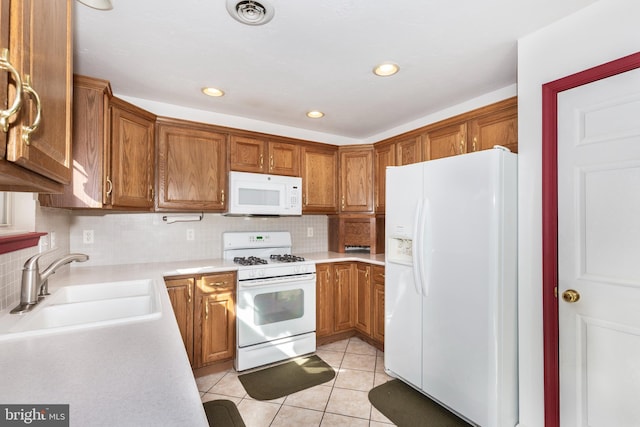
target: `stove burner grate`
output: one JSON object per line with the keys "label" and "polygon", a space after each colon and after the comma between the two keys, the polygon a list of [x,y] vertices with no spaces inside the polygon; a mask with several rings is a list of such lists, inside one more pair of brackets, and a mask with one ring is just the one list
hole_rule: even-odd
{"label": "stove burner grate", "polygon": [[246,266],[249,265],[255,265],[266,264],[269,262],[266,260],[258,257],[252,256],[248,256],[250,257],[234,257],[233,262],[234,260],[234,263]]}
{"label": "stove burner grate", "polygon": [[289,254],[286,254],[282,255],[271,255],[269,259],[280,262],[300,262],[305,261],[304,257],[297,256]]}

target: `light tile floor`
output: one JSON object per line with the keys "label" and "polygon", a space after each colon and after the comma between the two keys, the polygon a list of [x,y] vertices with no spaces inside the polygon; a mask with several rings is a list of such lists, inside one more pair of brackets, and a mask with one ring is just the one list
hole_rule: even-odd
{"label": "light tile floor", "polygon": [[384,371],[383,353],[360,339],[355,337],[318,347],[316,354],[336,370],[336,376],[332,381],[271,401],[257,401],[248,396],[238,379],[238,375],[233,369],[196,378],[203,402],[218,399],[226,399],[235,402],[247,427],[287,426],[306,427],[368,426],[372,427],[389,426],[394,424],[373,407],[368,400],[368,393],[370,389],[391,379]]}

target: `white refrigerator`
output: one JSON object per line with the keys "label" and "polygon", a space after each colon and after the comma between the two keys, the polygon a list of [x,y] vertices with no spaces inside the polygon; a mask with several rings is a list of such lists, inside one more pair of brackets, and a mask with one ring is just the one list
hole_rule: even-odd
{"label": "white refrigerator", "polygon": [[517,352],[517,156],[501,146],[488,150],[386,169],[386,186],[385,370],[469,421],[484,427],[513,427],[518,423]]}

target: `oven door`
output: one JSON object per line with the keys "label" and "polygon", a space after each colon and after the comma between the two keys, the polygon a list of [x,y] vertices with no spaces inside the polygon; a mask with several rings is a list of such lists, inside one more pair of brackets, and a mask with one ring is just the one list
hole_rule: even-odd
{"label": "oven door", "polygon": [[240,282],[238,286],[237,313],[236,317],[238,346],[243,347],[266,342],[281,338],[307,333],[315,331],[316,316],[315,299],[316,295],[315,286],[315,274],[309,274],[300,279],[280,283],[271,279],[262,284],[252,280],[250,285]]}

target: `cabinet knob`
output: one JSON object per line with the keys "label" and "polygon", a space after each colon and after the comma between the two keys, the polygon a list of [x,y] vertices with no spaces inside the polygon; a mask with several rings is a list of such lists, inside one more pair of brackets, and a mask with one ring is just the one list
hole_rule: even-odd
{"label": "cabinet knob", "polygon": [[9,119],[19,111],[22,103],[22,98],[23,84],[19,73],[9,61],[9,50],[5,48],[0,53],[0,69],[7,71],[12,75],[13,80],[15,83],[15,96],[12,104],[7,110],[0,110],[0,128],[3,132],[7,132],[9,128]]}

